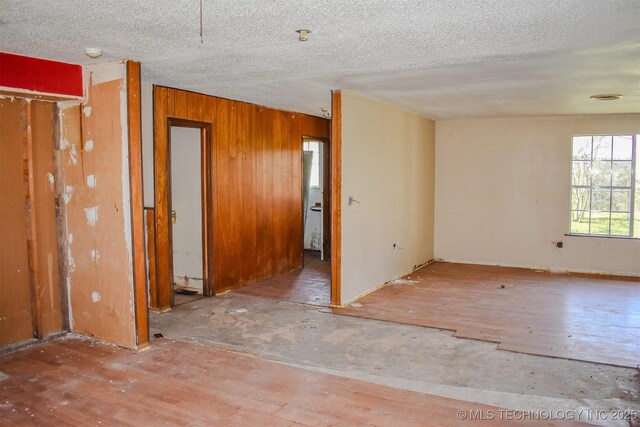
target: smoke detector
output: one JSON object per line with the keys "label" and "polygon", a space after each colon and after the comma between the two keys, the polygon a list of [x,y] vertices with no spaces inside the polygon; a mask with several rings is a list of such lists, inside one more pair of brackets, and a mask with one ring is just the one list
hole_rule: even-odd
{"label": "smoke detector", "polygon": [[308,29],[300,29],[295,31],[298,33],[298,40],[301,42],[305,42],[309,40],[309,34],[312,32]]}
{"label": "smoke detector", "polygon": [[102,56],[102,50],[97,48],[85,48],[85,54],[90,58],[95,59],[101,56]]}
{"label": "smoke detector", "polygon": [[595,94],[597,95],[593,95],[589,98],[596,100],[603,101],[611,101],[618,100],[624,96],[620,94]]}

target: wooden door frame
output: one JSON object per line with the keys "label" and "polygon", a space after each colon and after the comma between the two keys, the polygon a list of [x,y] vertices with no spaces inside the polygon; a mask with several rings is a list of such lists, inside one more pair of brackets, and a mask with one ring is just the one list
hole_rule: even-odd
{"label": "wooden door frame", "polygon": [[[155,211],[161,210],[170,213],[172,204],[171,195],[171,126],[200,129],[200,148],[201,204],[203,269],[203,295],[208,296],[213,295],[215,288],[213,254],[213,210],[211,197],[212,193],[212,172],[211,167],[212,145],[212,127],[211,123],[172,117],[166,117],[167,144],[162,147],[167,151],[160,154],[161,147],[154,143],[154,158],[166,158],[165,164],[155,164],[156,168],[160,167],[164,170],[155,169],[156,183],[154,190],[155,196]],[[162,233],[168,236],[168,245],[160,248],[156,243],[156,254],[162,251],[166,252],[164,257],[156,257],[156,278],[160,263],[165,261],[168,265],[164,266],[169,273],[169,283],[156,283],[158,291],[157,300],[159,308],[174,306],[173,277],[173,260],[171,215],[167,214],[164,222],[156,214],[155,218],[156,236]],[[158,289],[169,286],[168,292],[163,292]],[[158,196],[162,193],[167,195],[166,199]],[[161,175],[166,179],[156,179]]]}
{"label": "wooden door frame", "polygon": [[331,302],[331,306],[341,306],[342,302],[341,291],[341,225],[342,183],[342,105],[341,92],[338,90],[332,92],[331,147],[331,202]]}

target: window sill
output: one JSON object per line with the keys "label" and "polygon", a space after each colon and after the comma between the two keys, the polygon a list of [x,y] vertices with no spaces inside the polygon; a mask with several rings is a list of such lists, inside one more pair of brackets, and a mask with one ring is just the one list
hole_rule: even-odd
{"label": "window sill", "polygon": [[616,239],[631,240],[640,240],[640,238],[636,237],[624,236],[616,236],[602,235],[580,234],[576,234],[568,233],[564,235],[570,237],[577,237],[598,238]]}

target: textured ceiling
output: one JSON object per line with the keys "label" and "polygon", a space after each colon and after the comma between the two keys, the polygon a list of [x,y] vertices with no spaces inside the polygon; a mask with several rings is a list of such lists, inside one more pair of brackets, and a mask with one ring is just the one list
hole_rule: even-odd
{"label": "textured ceiling", "polygon": [[[320,108],[329,106],[331,89],[354,89],[368,96],[392,102],[433,119],[560,114],[640,112],[640,0],[297,0],[204,0],[204,44],[199,37],[199,0],[139,1],[107,0],[0,0],[0,51],[84,64],[91,62],[125,58],[141,61],[144,81],[321,116]],[[626,96],[618,102],[599,102],[588,99],[595,93],[621,93]],[[101,47],[105,53],[99,60],[89,60],[83,53],[85,47]],[[310,42],[298,43],[295,29],[310,28]]]}

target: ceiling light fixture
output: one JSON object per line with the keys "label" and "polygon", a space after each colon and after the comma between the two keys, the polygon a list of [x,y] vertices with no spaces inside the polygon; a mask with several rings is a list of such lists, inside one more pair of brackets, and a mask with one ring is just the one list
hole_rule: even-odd
{"label": "ceiling light fixture", "polygon": [[309,40],[309,35],[311,32],[310,30],[306,29],[300,29],[295,31],[298,33],[298,40],[301,42],[305,42]]}
{"label": "ceiling light fixture", "polygon": [[102,53],[101,49],[95,48],[85,48],[85,54],[90,58],[95,59],[100,57],[101,55],[102,57]]}
{"label": "ceiling light fixture", "polygon": [[624,96],[620,94],[595,94],[597,95],[593,95],[589,98],[596,100],[603,101],[611,101],[618,100]]}

